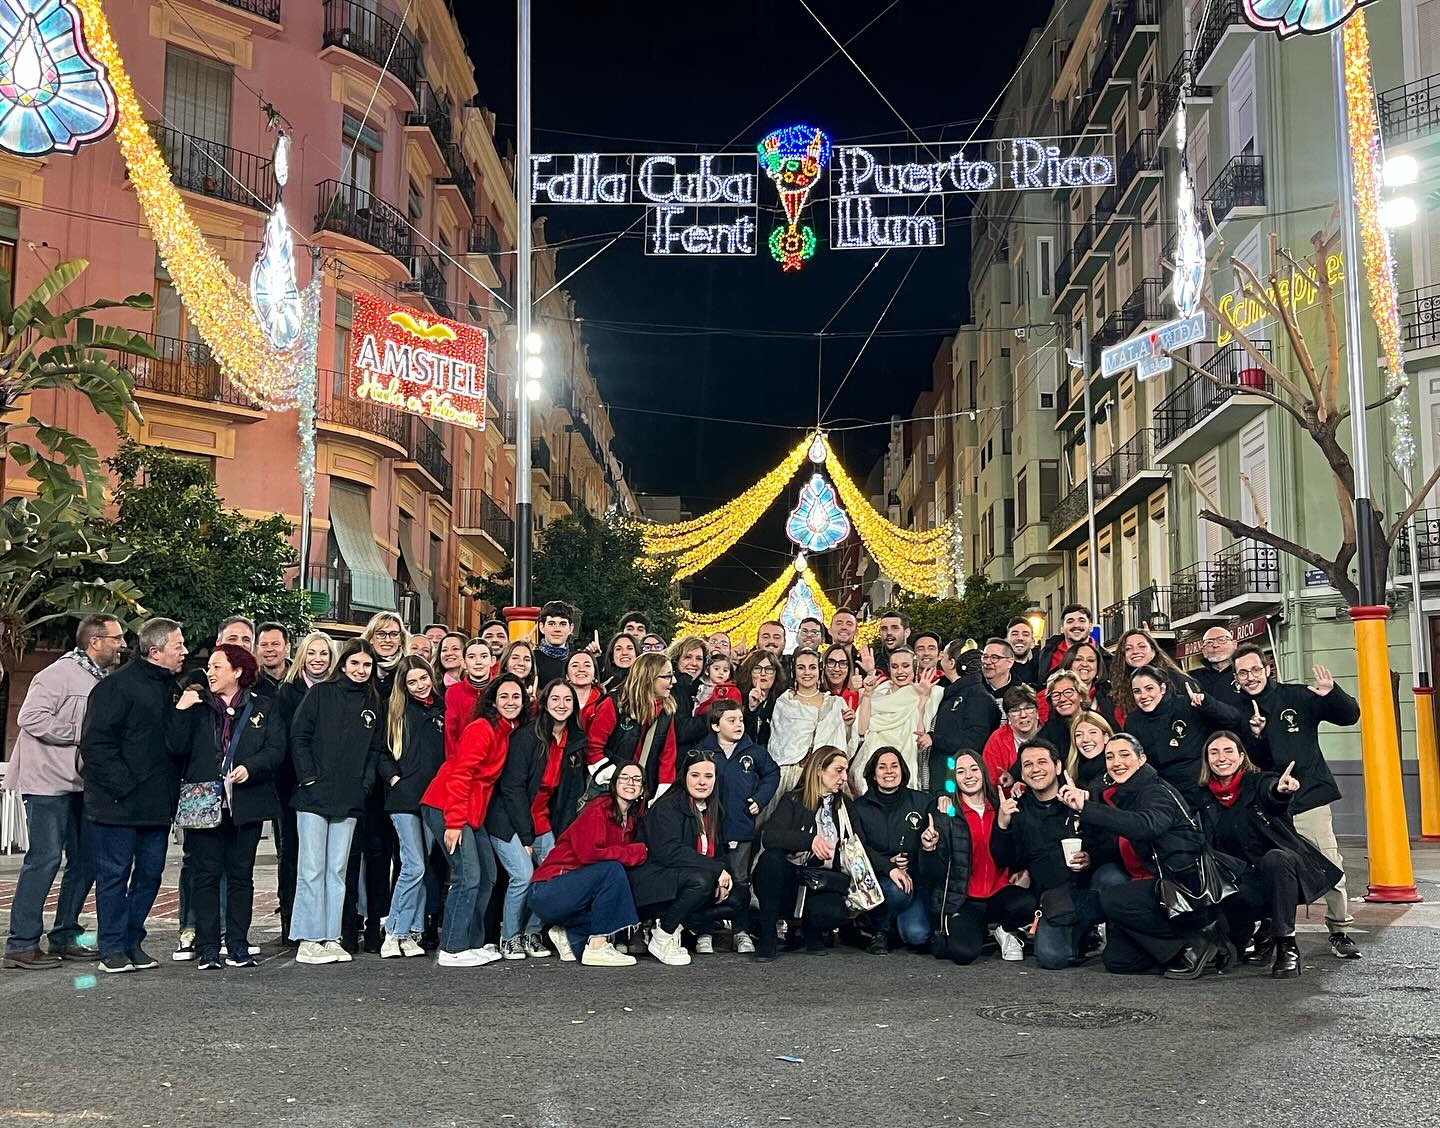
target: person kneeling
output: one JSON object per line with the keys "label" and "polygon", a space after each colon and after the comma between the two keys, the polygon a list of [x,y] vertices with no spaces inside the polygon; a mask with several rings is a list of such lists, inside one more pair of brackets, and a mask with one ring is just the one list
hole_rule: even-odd
{"label": "person kneeling", "polygon": [[575,948],[584,945],[579,961],[586,966],[629,966],[637,963],[634,957],[615,949],[611,937],[640,923],[625,870],[647,861],[647,846],[636,841],[637,821],[645,809],[645,786],[643,770],[638,764],[622,763],[610,780],[608,792],[591,800],[561,835],[531,879],[529,908],[550,926],[546,931],[562,962],[575,962]]}
{"label": "person kneeling", "polygon": [[1291,801],[1302,784],[1292,775],[1293,761],[1281,775],[1260,771],[1244,751],[1238,735],[1223,730],[1208,738],[1199,780],[1203,793],[1199,812],[1214,847],[1245,862],[1238,893],[1221,903],[1232,939],[1243,948],[1254,932],[1257,920],[1269,920],[1246,959],[1262,963],[1273,947],[1272,978],[1297,978],[1302,971],[1295,935],[1296,906],[1319,898],[1340,880],[1342,872],[1311,844],[1296,834],[1289,813]]}
{"label": "person kneeling", "polygon": [[638,832],[648,851],[648,861],[628,873],[635,903],[657,916],[647,948],[664,965],[685,966],[691,958],[681,942],[683,926],[698,935],[708,935],[720,922],[737,914],[740,906],[731,904],[736,885],[727,865],[726,843],[719,838],[724,816],[716,790],[716,765],[708,752],[695,751],[687,758],[680,786],[670,789],[645,815]]}
{"label": "person kneeling", "polygon": [[1017,932],[1033,919],[1036,902],[1033,892],[1019,884],[1023,875],[1013,877],[991,852],[1000,804],[980,753],[965,749],[955,755],[951,792],[936,801],[942,816],[921,834],[920,876],[934,890],[933,911],[937,922],[931,944],[936,957],[964,965],[972,964],[982,952],[987,926],[991,926],[1004,961],[1023,960],[1023,944]]}
{"label": "person kneeling", "polygon": [[909,771],[897,749],[881,747],[866,766],[867,791],[855,804],[855,812],[871,863],[884,895],[884,903],[869,915],[875,932],[867,950],[872,954],[887,954],[890,948],[890,932],[897,929],[902,942],[917,949],[927,945],[930,935],[929,895],[910,866],[913,860],[917,866],[921,832],[933,824],[933,805],[929,793],[909,788]]}

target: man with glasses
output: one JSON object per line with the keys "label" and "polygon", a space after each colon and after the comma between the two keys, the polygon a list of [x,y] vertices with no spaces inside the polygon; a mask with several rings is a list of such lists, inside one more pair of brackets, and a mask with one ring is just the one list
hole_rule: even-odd
{"label": "man with glasses", "polygon": [[950,778],[950,763],[960,750],[982,751],[989,738],[1000,727],[1002,715],[995,689],[997,684],[1001,694],[1010,684],[1009,669],[1014,657],[1004,639],[988,639],[981,657],[982,673],[962,678],[957,676],[965,645],[961,640],[950,642],[940,656],[940,668],[947,681],[932,725],[928,780],[935,795],[943,794],[945,782]]}
{"label": "man with glasses", "polygon": [[1236,683],[1233,661],[1237,648],[1236,640],[1228,627],[1219,626],[1208,629],[1202,637],[1201,646],[1202,665],[1190,674],[1202,693],[1248,714],[1250,710],[1249,705]]}
{"label": "man with glasses", "polygon": [[[109,615],[91,615],[80,621],[75,648],[34,676],[19,711],[17,740],[2,786],[20,795],[26,812],[28,843],[16,885],[3,964],[7,968],[36,970],[59,967],[62,960],[95,960],[99,951],[80,942],[79,915],[94,883],[94,852],[89,827],[83,816],[83,782],[80,772],[78,746],[91,691],[112,670],[119,666],[127,650],[120,621]],[[44,907],[64,856],[64,870],[47,952],[40,951]]]}
{"label": "man with glasses", "polygon": [[[1251,755],[1262,768],[1276,772],[1288,770],[1301,783],[1289,806],[1295,830],[1344,872],[1344,865],[1334,832],[1332,805],[1342,796],[1320,746],[1318,727],[1322,722],[1351,727],[1361,720],[1358,702],[1338,686],[1326,666],[1314,666],[1315,685],[1281,683],[1270,678],[1263,652],[1249,643],[1235,650],[1233,662],[1236,682],[1246,701],[1242,709],[1248,720],[1247,744]],[[1344,876],[1334,888],[1325,894],[1327,927],[1332,951],[1340,959],[1359,959],[1362,954],[1347,930],[1354,922],[1349,910]]]}

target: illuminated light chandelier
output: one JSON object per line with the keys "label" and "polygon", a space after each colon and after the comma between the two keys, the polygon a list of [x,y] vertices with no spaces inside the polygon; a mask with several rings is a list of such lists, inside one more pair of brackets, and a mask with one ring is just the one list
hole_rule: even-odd
{"label": "illuminated light chandelier", "polygon": [[116,94],[103,65],[90,54],[81,14],[70,0],[0,0],[0,150],[19,156],[35,157],[54,152],[71,153],[108,135],[115,127],[117,112]]}
{"label": "illuminated light chandelier", "polygon": [[836,547],[850,535],[851,523],[838,502],[834,488],[817,472],[802,489],[796,506],[787,520],[786,533],[792,542],[805,551],[819,553]]}
{"label": "illuminated light chandelier", "polygon": [[1344,23],[1357,13],[1361,7],[1375,0],[1244,0],[1245,19],[1253,26],[1261,30],[1274,31],[1283,38],[1298,34],[1323,34]]}
{"label": "illuminated light chandelier", "polygon": [[[708,635],[721,632],[748,646],[754,645],[761,623],[780,620],[791,634],[801,618],[812,615],[828,625],[837,611],[808,565],[802,553],[761,593],[738,607],[716,613],[688,614],[682,617],[678,629],[681,634]],[[856,640],[869,645],[878,635],[878,620],[859,624]],[[802,607],[808,608],[794,615],[794,626],[786,622],[786,612]]]}
{"label": "illuminated light chandelier", "polygon": [[250,293],[253,310],[271,344],[280,349],[287,349],[295,343],[301,330],[301,300],[298,292],[293,242],[283,201],[284,190],[288,180],[289,136],[280,129],[275,146],[272,165],[277,188],[275,203],[267,220],[261,248],[251,272]]}
{"label": "illuminated light chandelier", "polygon": [[768,240],[771,254],[785,272],[799,271],[804,261],[813,257],[818,241],[813,228],[800,223],[800,216],[821,174],[830,162],[831,140],[825,132],[812,126],[798,124],[770,132],[757,146],[761,167],[776,186],[787,223],[775,229]]}

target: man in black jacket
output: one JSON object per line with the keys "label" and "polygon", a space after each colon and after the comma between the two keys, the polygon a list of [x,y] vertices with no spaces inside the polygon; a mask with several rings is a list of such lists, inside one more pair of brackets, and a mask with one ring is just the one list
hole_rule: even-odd
{"label": "man in black jacket", "polygon": [[157,895],[164,867],[170,824],[174,816],[179,790],[179,762],[185,751],[172,756],[167,739],[170,717],[179,694],[175,678],[188,654],[179,622],[154,617],[139,629],[136,660],[99,683],[91,694],[79,749],[85,786],[85,812],[92,823],[96,858],[96,900],[101,971],[113,973],[154,968],[158,964],[141,947],[145,934],[144,923]]}
{"label": "man in black jacket", "polygon": [[1347,929],[1354,923],[1348,908],[1343,859],[1334,833],[1332,804],[1342,797],[1319,744],[1318,727],[1321,722],[1351,727],[1361,719],[1357,701],[1337,685],[1327,667],[1314,666],[1315,685],[1281,683],[1270,679],[1263,653],[1257,646],[1243,645],[1234,654],[1235,681],[1248,700],[1249,744],[1257,764],[1269,770],[1282,771],[1293,762],[1293,774],[1302,784],[1290,807],[1295,830],[1342,870],[1342,880],[1325,895],[1327,928],[1332,951],[1340,959],[1360,959],[1361,953]]}
{"label": "man in black jacket", "polygon": [[1006,639],[1016,657],[1011,678],[1030,686],[1038,691],[1044,687],[1045,679],[1038,671],[1039,656],[1030,620],[1023,616],[1010,619],[1006,629]]}
{"label": "man in black jacket", "polygon": [[[1065,655],[1070,647],[1091,638],[1091,633],[1094,623],[1092,611],[1083,604],[1074,603],[1064,606],[1061,616],[1061,632],[1048,639],[1037,661],[1036,675],[1043,683],[1063,662]],[[1110,655],[1101,648],[1102,661],[1108,662]]]}
{"label": "man in black jacket", "polygon": [[982,674],[966,678],[957,677],[957,665],[963,653],[963,642],[952,641],[941,654],[941,671],[949,681],[945,687],[932,725],[928,779],[935,795],[943,794],[945,782],[949,779],[948,760],[964,748],[980,753],[990,735],[1001,725],[1002,715],[997,696],[1011,686],[1010,669],[1013,659],[1008,644],[998,639],[987,640],[982,657]]}
{"label": "man in black jacket", "polygon": [[1237,647],[1233,634],[1227,627],[1217,626],[1207,630],[1201,640],[1202,665],[1190,673],[1193,679],[1207,697],[1218,699],[1249,715],[1251,711],[1250,704],[1236,684],[1233,662]]}

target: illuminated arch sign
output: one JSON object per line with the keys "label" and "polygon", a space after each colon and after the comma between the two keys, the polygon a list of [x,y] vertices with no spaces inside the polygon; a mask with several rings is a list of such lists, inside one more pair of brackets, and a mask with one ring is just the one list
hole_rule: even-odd
{"label": "illuminated arch sign", "polygon": [[1104,134],[1085,137],[1086,152],[1078,152],[1075,138],[1008,138],[961,145],[943,143],[878,146],[834,145],[823,129],[798,124],[768,133],[751,153],[539,154],[532,156],[532,204],[541,205],[642,206],[646,208],[645,253],[652,256],[757,255],[760,241],[758,214],[763,179],[766,205],[778,215],[766,246],[785,271],[795,270],[816,251],[817,238],[802,214],[828,172],[831,247],[838,250],[938,246],[944,243],[945,200],[950,195],[1013,191],[1052,191],[1110,186],[1117,181],[1112,138]]}

